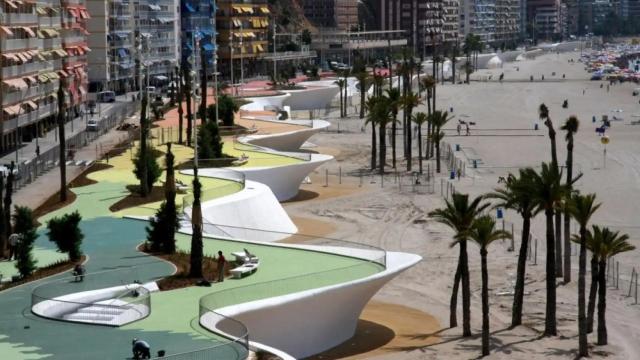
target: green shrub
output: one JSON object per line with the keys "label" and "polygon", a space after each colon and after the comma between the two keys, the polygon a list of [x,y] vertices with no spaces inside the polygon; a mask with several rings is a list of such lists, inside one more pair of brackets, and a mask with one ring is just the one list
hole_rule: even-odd
{"label": "green shrub", "polygon": [[68,253],[69,260],[76,261],[82,257],[81,244],[84,236],[79,226],[82,217],[76,210],[73,213],[65,214],[60,217],[54,217],[47,222],[48,234],[49,240],[55,243],[60,251],[64,253]]}

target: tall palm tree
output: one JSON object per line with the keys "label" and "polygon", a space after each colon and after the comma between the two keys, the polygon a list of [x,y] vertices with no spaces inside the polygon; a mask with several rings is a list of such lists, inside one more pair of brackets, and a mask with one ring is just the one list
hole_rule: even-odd
{"label": "tall palm tree", "polygon": [[[586,319],[586,325],[587,333],[593,333],[593,324],[598,286],[598,274],[599,252],[599,248],[600,242],[594,241],[594,236],[599,238],[603,235],[598,233],[602,229],[594,224],[593,231],[586,231],[586,249],[590,251],[592,255],[590,262],[591,272],[591,282],[589,290]],[[571,240],[579,244],[581,240],[579,236],[574,235]]]}
{"label": "tall palm tree", "polygon": [[[59,86],[57,93],[58,110],[57,119],[58,130],[59,134],[58,137],[60,142],[59,149],[60,182],[60,202],[65,202],[67,198],[66,168],[66,154],[67,156],[66,147],[65,122],[66,112],[67,112],[65,98],[65,94],[63,88],[63,83],[61,80]],[[10,207],[5,207],[5,211],[9,213],[12,211]]]}
{"label": "tall palm tree", "polygon": [[183,73],[177,67],[176,71],[178,75],[177,78],[177,98],[178,110],[177,108],[179,118],[178,129],[178,142],[181,146],[183,143],[183,120],[184,122],[183,116],[184,112],[183,108],[184,92],[184,80]]}
{"label": "tall palm tree", "polygon": [[556,304],[556,285],[555,281],[556,273],[555,250],[555,242],[553,222],[554,212],[559,210],[562,201],[566,198],[567,190],[566,185],[560,183],[562,176],[552,164],[542,163],[542,167],[540,173],[533,171],[529,172],[532,183],[532,195],[537,208],[535,213],[544,212],[546,220],[546,244],[547,248],[546,265],[546,302],[545,325],[544,336],[557,335]]}
{"label": "tall palm tree", "polygon": [[580,224],[579,235],[579,242],[580,246],[579,259],[578,297],[578,319],[579,341],[579,356],[584,357],[588,357],[587,336],[586,309],[585,293],[586,257],[586,248],[588,224],[592,216],[602,204],[595,204],[596,194],[583,195],[574,192],[569,200],[568,208],[568,214],[576,220]]}
{"label": "tall palm tree", "polygon": [[498,200],[496,207],[502,207],[513,210],[519,213],[522,218],[522,222],[521,243],[519,251],[517,266],[517,273],[512,310],[512,316],[511,327],[522,325],[522,317],[526,270],[527,253],[530,239],[531,217],[532,219],[535,209],[535,205],[532,195],[532,183],[530,180],[533,169],[528,168],[519,170],[519,177],[511,174],[507,177],[507,181],[504,187],[497,189],[492,193],[488,194],[486,198],[492,198]]}
{"label": "tall palm tree", "polygon": [[444,136],[444,132],[441,131],[441,128],[451,119],[446,111],[445,112],[438,110],[433,111],[430,117],[430,121],[432,128],[433,133],[432,137],[435,144],[436,150],[436,172],[440,173],[441,169],[440,150],[440,143]]}
{"label": "tall palm tree", "polygon": [[600,233],[603,236],[598,236],[594,230],[593,237],[594,242],[599,242],[599,248],[598,291],[598,317],[597,340],[597,345],[608,345],[608,337],[606,323],[606,274],[607,260],[621,253],[631,251],[636,248],[628,242],[629,238],[628,234],[621,234],[617,231],[612,231],[605,227]]}
{"label": "tall palm tree", "polygon": [[207,66],[206,51],[204,47],[205,43],[203,41],[201,45],[202,47],[200,52],[201,56],[201,66],[200,73],[201,71],[200,82],[200,101],[201,99],[200,108],[200,119],[201,125],[203,128],[207,120]]}
{"label": "tall palm tree", "polygon": [[[557,156],[556,133],[547,107],[544,103],[540,105],[538,110],[540,119],[543,120],[545,125],[548,129],[548,135],[551,145],[551,155],[552,165],[556,170],[554,171],[559,172],[559,169]],[[561,228],[561,211],[555,211],[555,245],[556,277],[563,277],[563,271],[562,244],[561,235],[562,233]]]}
{"label": "tall palm tree", "polygon": [[382,75],[374,73],[372,81],[373,83],[374,88],[374,92],[373,96],[382,96],[382,90],[384,82],[384,78]]}
{"label": "tall palm tree", "polygon": [[[573,181],[573,158],[574,134],[577,133],[579,126],[579,121],[576,116],[570,116],[560,129],[566,131],[567,153],[566,165],[567,171],[566,183],[569,184]],[[564,282],[567,283],[571,281],[571,249],[570,219],[570,215],[568,211],[565,211],[564,218],[564,246],[565,250],[564,255]]]}
{"label": "tall palm tree", "polygon": [[482,203],[483,197],[477,197],[469,202],[469,194],[453,193],[451,201],[445,199],[445,207],[437,209],[429,213],[428,216],[448,226],[455,231],[454,241],[452,245],[459,244],[459,253],[458,266],[454,277],[454,281],[450,305],[450,326],[453,327],[457,326],[457,318],[456,313],[458,288],[461,281],[462,285],[463,319],[463,337],[471,336],[470,319],[470,288],[468,268],[467,245],[467,241],[471,227],[474,221],[490,204],[488,203]]}
{"label": "tall palm tree", "polygon": [[404,112],[406,115],[409,122],[407,124],[405,133],[406,139],[406,150],[405,154],[407,162],[407,171],[411,171],[412,165],[412,134],[410,120],[411,122],[413,109],[417,107],[421,102],[419,96],[410,89],[409,90],[402,100]]}
{"label": "tall palm tree", "polygon": [[375,122],[378,124],[379,128],[379,172],[382,176],[384,174],[384,170],[386,163],[386,127],[389,122],[393,122],[394,120],[391,116],[391,112],[389,103],[389,99],[382,97],[376,103],[372,112],[376,118]]}
{"label": "tall palm tree", "polygon": [[203,276],[202,266],[203,256],[203,245],[202,236],[203,222],[201,206],[201,184],[198,178],[196,168],[195,176],[193,183],[193,194],[194,198],[192,206],[192,213],[191,217],[192,227],[191,250],[190,257],[190,276],[193,277],[199,278]]}
{"label": "tall palm tree", "polygon": [[451,57],[452,77],[452,84],[456,84],[456,66],[457,58],[460,54],[459,53],[460,49],[458,40],[457,39],[455,43],[451,48]]}
{"label": "tall palm tree", "polygon": [[423,172],[423,158],[422,135],[422,128],[425,123],[427,123],[428,117],[427,113],[421,112],[417,112],[419,113],[414,114],[412,120],[416,124],[418,131],[418,151],[419,173],[422,174]]}
{"label": "tall palm tree", "polygon": [[[428,115],[431,115],[432,111],[431,104],[432,91],[435,86],[435,79],[431,76],[425,76],[421,81],[421,86],[425,92],[426,95],[425,98],[427,105]],[[428,119],[427,130],[427,142],[426,157],[430,159],[433,155],[432,128],[431,123]]]}
{"label": "tall palm tree", "polygon": [[469,233],[469,238],[473,241],[480,247],[482,288],[481,294],[482,302],[482,356],[489,355],[490,328],[489,319],[489,292],[488,285],[487,248],[492,242],[510,237],[510,233],[503,230],[499,230],[495,228],[496,223],[489,215],[484,215],[475,219]]}
{"label": "tall palm tree", "polygon": [[396,147],[397,125],[397,117],[402,101],[400,90],[396,88],[386,90],[386,96],[388,99],[391,112],[393,119],[391,126],[391,135],[392,157],[392,166],[395,170],[396,166]]}
{"label": "tall palm tree", "polygon": [[376,167],[377,145],[376,130],[377,122],[377,117],[372,113],[376,106],[377,102],[380,102],[381,97],[369,97],[366,104],[369,112],[365,125],[370,123],[372,128],[371,145],[371,170],[374,170]]}
{"label": "tall palm tree", "polygon": [[184,83],[183,93],[185,96],[186,101],[187,119],[186,136],[186,140],[187,146],[191,146],[193,123],[192,125],[193,117],[191,104],[192,98],[192,84],[190,70],[190,66],[185,59],[182,63],[182,68]]}
{"label": "tall palm tree", "polygon": [[356,79],[357,79],[359,84],[360,100],[360,113],[359,118],[362,119],[365,117],[365,111],[366,107],[365,106],[366,92],[368,89],[371,78],[366,71],[361,71],[355,75]]}
{"label": "tall palm tree", "polygon": [[[149,194],[150,190],[148,186],[148,167],[147,156],[149,156],[147,142],[148,138],[149,124],[147,111],[148,97],[148,89],[144,90],[142,95],[140,117],[140,150],[139,155],[140,179],[140,196],[145,197]],[[149,76],[148,67],[146,71],[146,76]]]}

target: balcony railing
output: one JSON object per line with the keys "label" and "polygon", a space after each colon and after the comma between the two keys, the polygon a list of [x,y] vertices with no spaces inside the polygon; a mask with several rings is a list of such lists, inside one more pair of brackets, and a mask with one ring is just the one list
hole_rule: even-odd
{"label": "balcony railing", "polygon": [[84,36],[64,36],[62,39],[65,44],[73,44],[81,42],[86,42],[86,37]]}
{"label": "balcony railing", "polygon": [[59,38],[53,38],[49,39],[41,39],[41,44],[40,46],[44,49],[49,49],[60,48],[61,46],[61,39]]}
{"label": "balcony railing", "polygon": [[39,86],[29,88],[25,91],[8,92],[3,94],[3,102],[6,104],[17,103],[23,100],[27,100],[38,95],[44,95],[45,90],[44,92]]}
{"label": "balcony railing", "polygon": [[36,121],[57,113],[56,104],[52,104],[44,105],[37,110],[32,111],[28,113],[22,114],[16,118],[8,119],[4,121],[3,126],[3,130],[5,133],[12,130],[16,128],[16,124],[21,127],[28,125]]}
{"label": "balcony railing", "polygon": [[34,38],[25,38],[21,39],[0,39],[0,46],[3,51],[19,50],[20,49],[36,48],[38,45],[38,39]]}
{"label": "balcony railing", "polygon": [[4,13],[2,16],[2,22],[6,25],[32,24],[38,24],[38,16],[34,14],[12,13]]}
{"label": "balcony railing", "polygon": [[3,78],[15,77],[23,74],[27,74],[48,69],[53,68],[53,64],[49,62],[37,62],[31,63],[21,65],[9,66],[2,68],[2,72]]}

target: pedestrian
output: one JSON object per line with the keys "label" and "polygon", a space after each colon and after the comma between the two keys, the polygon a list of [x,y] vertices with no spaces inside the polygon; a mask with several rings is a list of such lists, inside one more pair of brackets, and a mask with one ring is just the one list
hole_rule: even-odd
{"label": "pedestrian", "polygon": [[544,75],[542,75],[541,78],[541,80],[545,81],[544,80]]}
{"label": "pedestrian", "polygon": [[583,89],[583,90],[582,94],[585,95],[586,89]]}
{"label": "pedestrian", "polygon": [[226,261],[225,257],[223,255],[222,251],[218,251],[217,267],[218,273],[218,282],[223,282],[224,280],[224,272]]}
{"label": "pedestrian", "polygon": [[459,137],[461,134],[461,124],[458,124],[457,127],[457,133]]}
{"label": "pedestrian", "polygon": [[456,172],[457,174],[457,178],[459,182],[461,178],[461,170],[459,167]]}
{"label": "pedestrian", "polygon": [[17,247],[20,240],[20,236],[16,233],[12,233],[9,237],[8,239],[9,249],[9,261],[13,260],[11,259],[13,258],[17,260]]}
{"label": "pedestrian", "polygon": [[448,112],[453,113],[454,110],[452,106],[450,106],[450,111]]}
{"label": "pedestrian", "polygon": [[611,91],[610,90],[610,85],[607,85],[607,92]]}
{"label": "pedestrian", "polygon": [[134,338],[132,341],[132,345],[133,359],[150,359],[151,357],[151,352],[150,345],[145,341]]}
{"label": "pedestrian", "polygon": [[466,136],[469,136],[470,134],[470,128],[468,122],[466,125]]}
{"label": "pedestrian", "polygon": [[86,271],[84,267],[81,263],[77,263],[74,267],[72,274],[75,278],[74,277],[74,281],[78,282],[82,282]]}
{"label": "pedestrian", "polygon": [[39,158],[40,154],[40,148],[38,144],[36,147],[35,153],[36,151],[36,157]]}

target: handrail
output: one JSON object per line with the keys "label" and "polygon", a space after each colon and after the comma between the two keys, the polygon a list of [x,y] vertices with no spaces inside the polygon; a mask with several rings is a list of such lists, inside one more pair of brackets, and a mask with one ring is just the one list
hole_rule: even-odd
{"label": "handrail", "polygon": [[[221,189],[234,188],[240,185],[240,190],[244,189],[246,185],[246,176],[244,173],[230,169],[224,168],[216,168],[216,172],[220,176],[215,176],[207,175],[207,177],[233,182],[230,184],[225,184],[220,186],[203,189],[201,193],[201,201],[208,201],[216,198],[216,193],[221,193]],[[192,193],[182,198],[182,210],[184,211],[193,204],[194,197]],[[213,161],[224,160],[222,159],[206,159],[202,160],[198,160],[198,163],[205,163],[208,161]]]}

